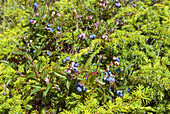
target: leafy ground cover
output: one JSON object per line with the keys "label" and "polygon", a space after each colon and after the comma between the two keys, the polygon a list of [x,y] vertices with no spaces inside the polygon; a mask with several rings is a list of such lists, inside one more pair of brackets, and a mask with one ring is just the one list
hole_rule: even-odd
{"label": "leafy ground cover", "polygon": [[169,97],[169,86],[170,78],[169,67],[170,63],[169,59],[170,31],[169,25],[170,9],[169,10],[170,2],[167,0],[89,0],[63,0],[57,1],[53,0],[49,1],[29,0],[24,1],[20,0],[15,1],[9,0],[2,0],[0,7],[0,83],[0,113],[7,113],[16,114],[23,113],[64,113],[90,113],[142,113],[168,113],[170,110]]}

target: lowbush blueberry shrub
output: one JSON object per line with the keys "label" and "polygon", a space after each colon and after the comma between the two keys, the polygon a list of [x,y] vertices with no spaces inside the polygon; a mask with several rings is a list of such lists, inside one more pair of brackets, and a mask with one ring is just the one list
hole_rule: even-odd
{"label": "lowbush blueberry shrub", "polygon": [[[1,12],[2,8],[4,12],[0,15],[2,25],[0,35],[0,56],[1,60],[0,69],[0,80],[2,83],[0,88],[1,96],[0,112],[5,113],[63,113],[84,113],[88,111],[90,113],[116,113],[120,112],[127,113],[167,113],[169,110],[168,97],[169,99],[169,53],[168,49],[169,43],[169,34],[168,30],[169,20],[169,2],[161,0],[150,1],[148,0],[110,0],[106,0],[72,1],[68,2],[63,0],[59,1],[36,1],[37,3],[19,0],[18,2],[10,0],[2,2]],[[10,6],[13,2],[17,7]]]}

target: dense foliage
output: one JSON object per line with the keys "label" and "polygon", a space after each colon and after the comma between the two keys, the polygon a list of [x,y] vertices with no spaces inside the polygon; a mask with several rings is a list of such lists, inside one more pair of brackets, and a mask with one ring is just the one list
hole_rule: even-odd
{"label": "dense foliage", "polygon": [[170,63],[169,58],[170,53],[169,49],[170,41],[170,24],[169,20],[170,16],[170,2],[167,0],[87,0],[62,0],[58,1],[52,0],[48,1],[44,0],[19,0],[15,1],[9,0],[2,0],[0,7],[0,84],[0,113],[59,113],[113,113],[166,113],[170,111],[169,94],[170,75],[169,68]]}

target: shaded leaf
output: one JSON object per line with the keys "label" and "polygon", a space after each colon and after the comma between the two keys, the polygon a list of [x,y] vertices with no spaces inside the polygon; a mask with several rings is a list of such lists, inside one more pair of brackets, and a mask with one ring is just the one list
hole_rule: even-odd
{"label": "shaded leaf", "polygon": [[30,95],[31,95],[37,92],[42,90],[41,86],[40,88],[37,88],[31,91]]}
{"label": "shaded leaf", "polygon": [[53,73],[59,77],[66,79],[66,76],[63,75],[59,73],[55,72]]}
{"label": "shaded leaf", "polygon": [[47,86],[46,90],[43,92],[43,97],[46,97],[48,92],[52,87],[52,83],[49,83]]}
{"label": "shaded leaf", "polygon": [[82,70],[83,70],[92,62],[93,56],[91,56],[87,61],[83,67]]}
{"label": "shaded leaf", "polygon": [[1,63],[4,63],[10,65],[7,61],[3,60],[0,60]]}
{"label": "shaded leaf", "polygon": [[70,85],[71,83],[67,80],[66,82],[66,86],[69,91]]}

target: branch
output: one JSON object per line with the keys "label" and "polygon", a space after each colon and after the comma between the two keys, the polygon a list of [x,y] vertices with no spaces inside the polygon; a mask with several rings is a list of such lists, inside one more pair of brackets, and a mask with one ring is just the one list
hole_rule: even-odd
{"label": "branch", "polygon": [[16,72],[17,72],[22,76],[26,76],[21,73],[16,69],[15,68]]}
{"label": "branch", "polygon": [[42,79],[41,78],[39,74],[35,68],[35,66],[32,59],[29,57],[28,59],[31,61],[33,66],[34,70],[38,77],[38,78]]}

